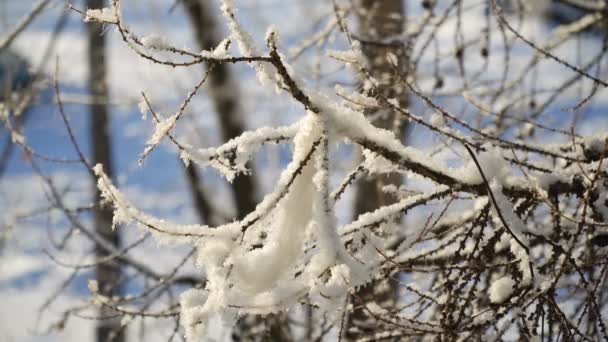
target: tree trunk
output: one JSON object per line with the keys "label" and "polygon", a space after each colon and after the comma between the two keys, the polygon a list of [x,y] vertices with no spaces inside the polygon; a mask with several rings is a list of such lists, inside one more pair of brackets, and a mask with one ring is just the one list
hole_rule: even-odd
{"label": "tree trunk", "polygon": [[202,188],[202,182],[197,167],[193,163],[189,163],[184,169],[189,188],[192,198],[194,208],[198,214],[200,223],[212,225],[216,224],[216,222],[212,222],[212,210],[207,197]]}
{"label": "tree trunk", "polygon": [[[400,86],[393,78],[393,66],[386,60],[389,53],[397,56],[401,70],[408,65],[406,48],[402,45],[386,40],[402,34],[405,26],[405,9],[402,0],[386,0],[382,1],[366,0],[361,0],[359,16],[359,35],[362,41],[362,50],[368,62],[370,75],[380,82],[378,87],[381,95],[387,98],[397,98],[403,108],[408,106],[408,99],[404,86]],[[395,202],[395,197],[382,191],[382,186],[390,184],[400,185],[401,179],[397,175],[373,180],[364,179],[359,182],[359,188],[355,208],[355,214],[358,215]],[[393,131],[398,138],[402,138],[405,130],[405,121],[401,120],[398,113],[392,112],[384,112],[381,117],[373,122],[376,126]],[[379,112],[370,112],[369,114],[377,115]],[[366,95],[373,96],[379,95],[372,93]]]}
{"label": "tree trunk", "polygon": [[[112,178],[113,170],[111,159],[110,120],[107,106],[108,90],[106,79],[105,37],[102,33],[102,25],[98,23],[87,23],[87,28],[89,45],[88,50],[89,77],[88,82],[90,94],[95,100],[90,107],[91,113],[90,128],[92,155],[93,164],[101,163],[107,175]],[[121,273],[120,264],[113,262],[99,263],[95,270],[100,294],[109,297],[120,294],[120,283]],[[120,238],[118,233],[112,230],[112,211],[108,208],[96,208],[94,212],[94,226],[97,233],[116,247],[120,247]],[[112,341],[121,342],[125,340],[119,319],[99,320],[96,330],[96,341],[101,342]],[[102,8],[104,4],[104,0],[87,0],[87,8],[93,9]],[[107,257],[107,251],[97,245],[95,251],[96,257],[100,259]],[[100,202],[100,193],[94,181],[95,204]],[[103,316],[110,314],[107,309],[101,308],[99,314]]]}
{"label": "tree trunk", "polygon": [[[379,81],[379,93],[365,94],[372,97],[379,95],[388,98],[397,98],[403,108],[408,106],[408,98],[404,86],[400,86],[393,80],[394,66],[387,61],[387,55],[394,54],[397,58],[401,71],[408,67],[407,49],[401,41],[393,38],[398,38],[405,30],[405,8],[402,0],[360,0],[358,10],[359,28],[357,37],[360,39],[363,53],[367,60],[369,74]],[[362,178],[358,183],[354,210],[355,218],[359,215],[393,203],[399,199],[394,194],[384,192],[383,187],[393,184],[398,187],[403,183],[400,175],[394,174],[377,177]],[[397,293],[397,288],[394,282],[387,284],[372,282],[358,290],[354,298],[354,307],[358,307],[357,303],[374,301],[381,306],[387,308],[395,304]],[[347,339],[355,339],[365,335],[374,329],[374,323],[362,309],[354,309],[349,318],[349,327],[346,334]],[[373,122],[376,126],[393,131],[398,138],[404,138],[406,121],[401,120],[398,113],[383,110],[385,113],[369,112],[375,116],[382,115]],[[383,281],[390,281],[389,277]]]}

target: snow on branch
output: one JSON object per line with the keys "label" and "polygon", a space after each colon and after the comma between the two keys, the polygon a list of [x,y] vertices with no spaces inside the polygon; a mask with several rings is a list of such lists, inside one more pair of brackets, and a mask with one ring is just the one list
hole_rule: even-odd
{"label": "snow on branch", "polygon": [[95,9],[87,9],[85,13],[85,22],[94,21],[102,23],[106,23],[113,24],[118,22],[118,17],[116,11],[114,7],[105,7],[107,8]]}
{"label": "snow on branch", "polygon": [[[179,319],[189,341],[204,339],[210,319],[217,315],[232,324],[243,315],[276,314],[306,305],[316,312],[310,316],[334,322],[335,331],[350,323],[354,335],[363,327],[378,323],[385,329],[372,337],[406,338],[412,334],[451,339],[455,331],[478,337],[513,325],[505,322],[521,320],[521,336],[530,337],[539,325],[562,324],[556,331],[576,331],[555,302],[554,293],[582,285],[586,310],[594,310],[599,331],[603,327],[601,303],[596,302],[600,274],[587,270],[596,266],[608,235],[606,191],[608,133],[588,137],[549,127],[539,115],[503,114],[518,101],[506,79],[495,82],[497,95],[471,89],[466,81],[458,91],[439,93],[440,81],[430,90],[412,69],[422,58],[414,48],[411,56],[405,56],[403,37],[371,39],[353,34],[338,2],[333,2],[332,19],[315,39],[325,43],[329,34],[339,27],[349,48],[325,53],[357,74],[357,86],[334,86],[335,94],[310,84],[282,55],[276,26],[267,29],[265,49],[258,49],[251,34],[239,23],[234,0],[221,0],[221,8],[231,35],[212,51],[196,53],[178,49],[159,36],[136,37],[121,20],[119,1],[115,0],[111,8],[85,14],[89,18],[117,26],[124,40],[143,58],[159,64],[184,66],[207,62],[211,69],[221,63],[251,63],[261,85],[271,85],[283,97],[298,105],[302,118],[288,126],[252,129],[216,147],[200,148],[181,143],[172,131],[191,100],[204,83],[207,73],[188,95],[176,113],[164,118],[154,111],[144,94],[144,108],[152,113],[157,125],[142,155],[141,161],[167,137],[178,149],[184,163],[213,168],[232,182],[238,174],[249,173],[246,166],[265,143],[291,143],[292,156],[272,188],[249,214],[239,220],[216,226],[179,224],[143,213],[107,177],[101,164],[93,168],[104,200],[114,209],[114,226],[134,224],[154,235],[160,242],[188,244],[197,251],[196,262],[207,283],[181,293]],[[374,199],[376,206],[344,222],[337,208],[359,176],[394,198]],[[361,153],[353,171],[344,176],[333,164],[332,148],[340,142]],[[420,129],[437,141],[438,148],[405,146],[398,123]],[[416,28],[434,36],[445,20],[433,18],[434,2],[424,2],[427,13]],[[446,97],[462,97],[482,112],[474,122],[468,112],[455,113]],[[551,144],[531,140],[532,127],[558,134],[567,141]],[[461,59],[459,75],[479,86],[494,82],[468,75]],[[189,58],[185,63],[161,59],[152,50]],[[529,125],[515,139],[510,129],[512,122]],[[601,80],[568,62],[567,67],[590,80]],[[496,22],[515,32],[500,10]],[[383,295],[398,288],[406,289],[404,297]],[[538,51],[542,48],[514,32],[517,38]],[[240,56],[229,55],[230,41],[238,45]],[[314,43],[307,40],[295,50],[298,55]],[[358,201],[385,195],[371,193],[359,195]],[[538,318],[545,314],[553,316],[553,323],[540,322]],[[433,38],[417,46],[424,53]],[[378,58],[368,51],[374,48],[383,51]],[[440,68],[439,46],[434,67]],[[414,44],[420,32],[410,32]],[[460,45],[456,58],[466,50]],[[329,191],[341,179],[336,192]],[[501,113],[493,113],[491,108],[501,108]],[[397,181],[384,183],[389,176]]]}
{"label": "snow on branch", "polygon": [[276,143],[293,139],[305,119],[304,119],[290,126],[278,127],[264,127],[251,131],[247,131],[240,136],[229,141],[217,148],[195,149],[190,146],[184,145],[181,154],[182,161],[187,164],[191,161],[196,162],[199,166],[203,167],[211,165],[226,176],[228,180],[233,180],[237,174],[247,172],[245,165],[263,144],[270,143]]}

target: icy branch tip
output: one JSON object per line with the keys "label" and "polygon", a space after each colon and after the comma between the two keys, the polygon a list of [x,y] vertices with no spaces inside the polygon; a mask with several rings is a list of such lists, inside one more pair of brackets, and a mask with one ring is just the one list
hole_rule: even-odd
{"label": "icy branch tip", "polygon": [[104,175],[103,174],[103,166],[100,162],[93,167],[93,169],[94,173],[98,176]]}

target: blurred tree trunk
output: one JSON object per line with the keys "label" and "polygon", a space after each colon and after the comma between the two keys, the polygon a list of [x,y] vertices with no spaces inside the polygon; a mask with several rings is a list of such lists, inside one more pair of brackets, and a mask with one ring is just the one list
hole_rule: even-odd
{"label": "blurred tree trunk", "polygon": [[[369,72],[372,77],[379,81],[379,94],[374,93],[366,94],[371,97],[379,95],[388,98],[397,98],[403,108],[408,106],[408,98],[405,87],[394,81],[394,67],[387,59],[388,54],[394,54],[399,62],[399,67],[403,73],[408,65],[408,52],[401,36],[405,28],[405,6],[403,0],[359,0],[358,15],[359,27],[357,36],[360,40],[363,53],[367,60]],[[398,198],[392,193],[387,193],[382,190],[387,185],[395,185],[398,189],[402,182],[402,177],[396,174],[363,178],[358,182],[354,212],[355,218],[359,215],[396,202]],[[388,284],[373,282],[357,290],[354,302],[356,308],[359,301],[368,302],[374,301],[384,308],[394,305],[397,295],[397,288],[394,283]],[[403,140],[407,123],[400,118],[398,113],[382,110],[383,112],[371,111],[366,114],[376,117],[373,123],[378,127],[393,131],[398,138]],[[349,319],[349,329],[346,334],[349,339],[355,339],[374,329],[374,324],[362,309],[354,309]]]}
{"label": "blurred tree trunk", "polygon": [[[228,66],[224,64],[217,64],[209,75],[209,92],[217,113],[224,142],[238,136],[244,132],[244,125],[240,111],[238,86],[233,81]],[[206,50],[214,49],[221,41],[213,15],[207,7],[207,2],[200,0],[184,0],[186,11],[192,23],[199,47]],[[241,218],[255,209],[256,203],[255,198],[256,188],[252,177],[247,175],[238,175],[233,182],[232,185],[237,212],[237,216]]]}
{"label": "blurred tree trunk", "polygon": [[[89,76],[88,83],[90,94],[95,100],[90,107],[91,111],[90,128],[92,155],[93,164],[101,163],[108,177],[114,176],[111,158],[110,123],[109,111],[107,106],[108,94],[106,75],[105,37],[102,33],[103,27],[98,23],[89,23],[86,25],[88,34],[88,56]],[[121,270],[119,264],[112,262],[98,264],[96,268],[96,276],[100,294],[110,297],[120,293],[120,284]],[[97,233],[115,246],[120,247],[120,238],[118,232],[112,230],[112,211],[108,208],[97,208],[94,212],[94,226]],[[125,338],[118,319],[103,319],[98,322],[96,330],[96,341],[101,342],[110,341],[123,342]],[[87,0],[86,7],[92,9],[103,8],[104,0]],[[95,251],[96,257],[101,259],[107,256],[106,250],[96,245]],[[101,198],[95,182],[94,188],[95,196],[95,203],[99,203]],[[107,309],[101,308],[99,314],[103,316],[110,314]]]}
{"label": "blurred tree trunk", "polygon": [[[239,105],[240,94],[236,83],[231,75],[229,67],[225,64],[216,64],[209,76],[209,94],[214,104],[224,141],[227,141],[242,134],[245,128]],[[264,317],[249,315],[242,317],[233,334],[233,340],[282,341],[292,340],[285,314],[277,314]],[[220,31],[207,0],[184,0],[183,4],[192,23],[200,49],[213,50],[221,41]],[[242,218],[247,214],[255,209],[256,203],[256,188],[253,178],[248,175],[238,175],[233,182],[232,186],[238,217]],[[205,211],[206,207],[203,203],[201,194],[193,194],[200,212]],[[187,170],[188,176],[191,181],[191,186],[194,179],[198,179],[196,169]],[[207,209],[207,216],[210,215]]]}
{"label": "blurred tree trunk", "polygon": [[201,224],[205,224],[214,225],[218,223],[212,221],[212,209],[208,199],[202,187],[202,182],[197,167],[193,163],[189,163],[184,169],[192,198],[194,208],[196,211]]}

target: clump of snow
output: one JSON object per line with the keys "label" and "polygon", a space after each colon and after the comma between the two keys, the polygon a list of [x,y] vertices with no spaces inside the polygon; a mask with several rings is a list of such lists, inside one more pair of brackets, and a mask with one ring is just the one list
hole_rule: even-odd
{"label": "clump of snow", "polygon": [[14,130],[12,131],[11,132],[11,138],[12,142],[18,144],[22,145],[25,144],[25,136]]}
{"label": "clump of snow", "polygon": [[363,164],[368,171],[372,174],[382,174],[395,172],[398,170],[398,166],[392,163],[385,158],[369,150],[364,150],[363,152],[364,160]]}
{"label": "clump of snow", "polygon": [[[270,233],[264,246],[237,258],[233,272],[238,281],[247,290],[257,293],[271,288],[277,281],[279,277],[286,273],[285,270],[293,266],[302,249],[302,243],[312,216],[312,204],[314,189],[311,185],[314,173],[314,165],[310,160],[295,180],[289,192],[283,200],[274,217],[272,225],[276,227]],[[305,153],[306,151],[295,151]]]}
{"label": "clump of snow", "polygon": [[388,103],[396,107],[400,107],[400,103],[398,99],[394,98],[391,98],[387,100]]}
{"label": "clump of snow", "polygon": [[201,324],[198,322],[205,320],[206,316],[204,312],[202,312],[201,308],[205,303],[208,297],[208,292],[200,289],[190,289],[181,294],[180,299],[180,303],[182,323],[185,329],[186,335],[188,341],[198,341],[202,340],[206,331],[206,324]]}
{"label": "clump of snow", "polygon": [[174,126],[181,113],[177,111],[177,113],[157,123],[154,134],[152,136],[147,142],[147,146],[142,154],[140,161],[144,159],[161,141],[168,133]]}
{"label": "clump of snow", "polygon": [[325,283],[320,278],[314,281],[315,285],[312,287],[310,296],[312,302],[321,308],[331,313],[341,308],[344,302],[349,284],[350,274],[350,270],[346,265],[342,264],[330,268],[331,275]]}
{"label": "clump of snow", "polygon": [[521,127],[518,134],[522,137],[526,137],[530,136],[533,132],[535,127],[534,124],[528,122]]}
{"label": "clump of snow", "polygon": [[230,57],[229,50],[231,40],[227,38],[223,40],[218,44],[218,46],[212,51],[204,50],[200,52],[200,55],[205,58],[218,59],[222,59]]}
{"label": "clump of snow", "polygon": [[604,149],[606,146],[608,139],[608,135],[605,133],[598,133],[584,138],[584,141],[583,141],[585,149],[590,153],[600,155],[605,152]]}
{"label": "clump of snow", "polygon": [[430,124],[436,127],[442,127],[446,124],[445,119],[441,113],[433,113],[430,118]]}
{"label": "clump of snow", "polygon": [[354,104],[360,107],[377,107],[379,106],[378,102],[375,98],[369,97],[359,92],[347,92],[347,90],[340,85],[336,85],[334,88],[337,94],[342,97],[348,100],[348,103]]}
{"label": "clump of snow", "polygon": [[141,98],[143,99],[138,103],[138,108],[140,112],[142,115],[142,119],[145,120],[146,120],[149,110],[148,105],[145,99]]}
{"label": "clump of snow", "polygon": [[594,203],[594,205],[596,209],[602,216],[604,220],[608,220],[608,189],[603,185],[599,185],[598,190],[599,195],[597,199]]}
{"label": "clump of snow", "polygon": [[127,326],[129,324],[134,320],[134,316],[130,314],[126,314],[121,318],[120,325],[123,327]]}
{"label": "clump of snow", "polygon": [[522,285],[526,286],[532,284],[532,268],[534,267],[530,262],[529,256],[525,249],[518,243],[512,238],[510,249],[511,251],[519,261],[518,267],[522,274]]}
{"label": "clump of snow", "polygon": [[[516,213],[512,203],[503,193],[503,188],[499,182],[495,179],[490,181],[490,187],[500,211],[502,215],[509,227],[508,228],[515,234],[517,238],[523,241],[528,239],[524,234],[524,232],[526,225]],[[502,222],[499,220],[498,213],[494,207],[492,212],[497,223],[502,226]]]}
{"label": "clump of snow", "polygon": [[168,40],[164,37],[156,35],[150,35],[143,37],[141,40],[142,45],[147,48],[152,49],[166,49],[170,47]]}
{"label": "clump of snow", "polygon": [[89,9],[86,11],[84,21],[87,22],[94,21],[108,23],[115,23],[118,21],[118,17],[116,15],[115,8],[113,7],[97,9]]}
{"label": "clump of snow", "polygon": [[[489,144],[484,144],[483,147],[486,151],[482,151],[477,155],[477,159],[485,176],[488,181],[496,180],[496,186],[501,186],[504,184],[508,184],[512,175],[511,169],[509,165],[502,157],[501,151],[497,148]],[[470,184],[479,184],[483,182],[481,175],[474,161],[471,159],[466,165],[458,169],[454,170],[454,176],[458,179]]]}
{"label": "clump of snow", "polygon": [[269,43],[276,46],[276,45],[280,39],[276,25],[272,24],[267,29],[265,36],[265,40]]}
{"label": "clump of snow", "polygon": [[99,291],[99,286],[97,280],[90,279],[88,282],[88,287],[89,291],[93,294],[97,294]]}
{"label": "clump of snow", "polygon": [[394,53],[390,52],[388,54],[387,52],[386,58],[389,63],[394,66],[398,66],[398,59],[396,55]]}
{"label": "clump of snow", "polygon": [[339,60],[343,62],[354,64],[358,63],[361,60],[359,55],[352,50],[341,51],[337,50],[329,50],[327,53],[329,57]]}
{"label": "clump of snow", "polygon": [[515,281],[509,276],[505,276],[495,281],[494,281],[490,287],[489,292],[490,302],[497,304],[501,304],[510,297],[513,293],[515,285]]}

